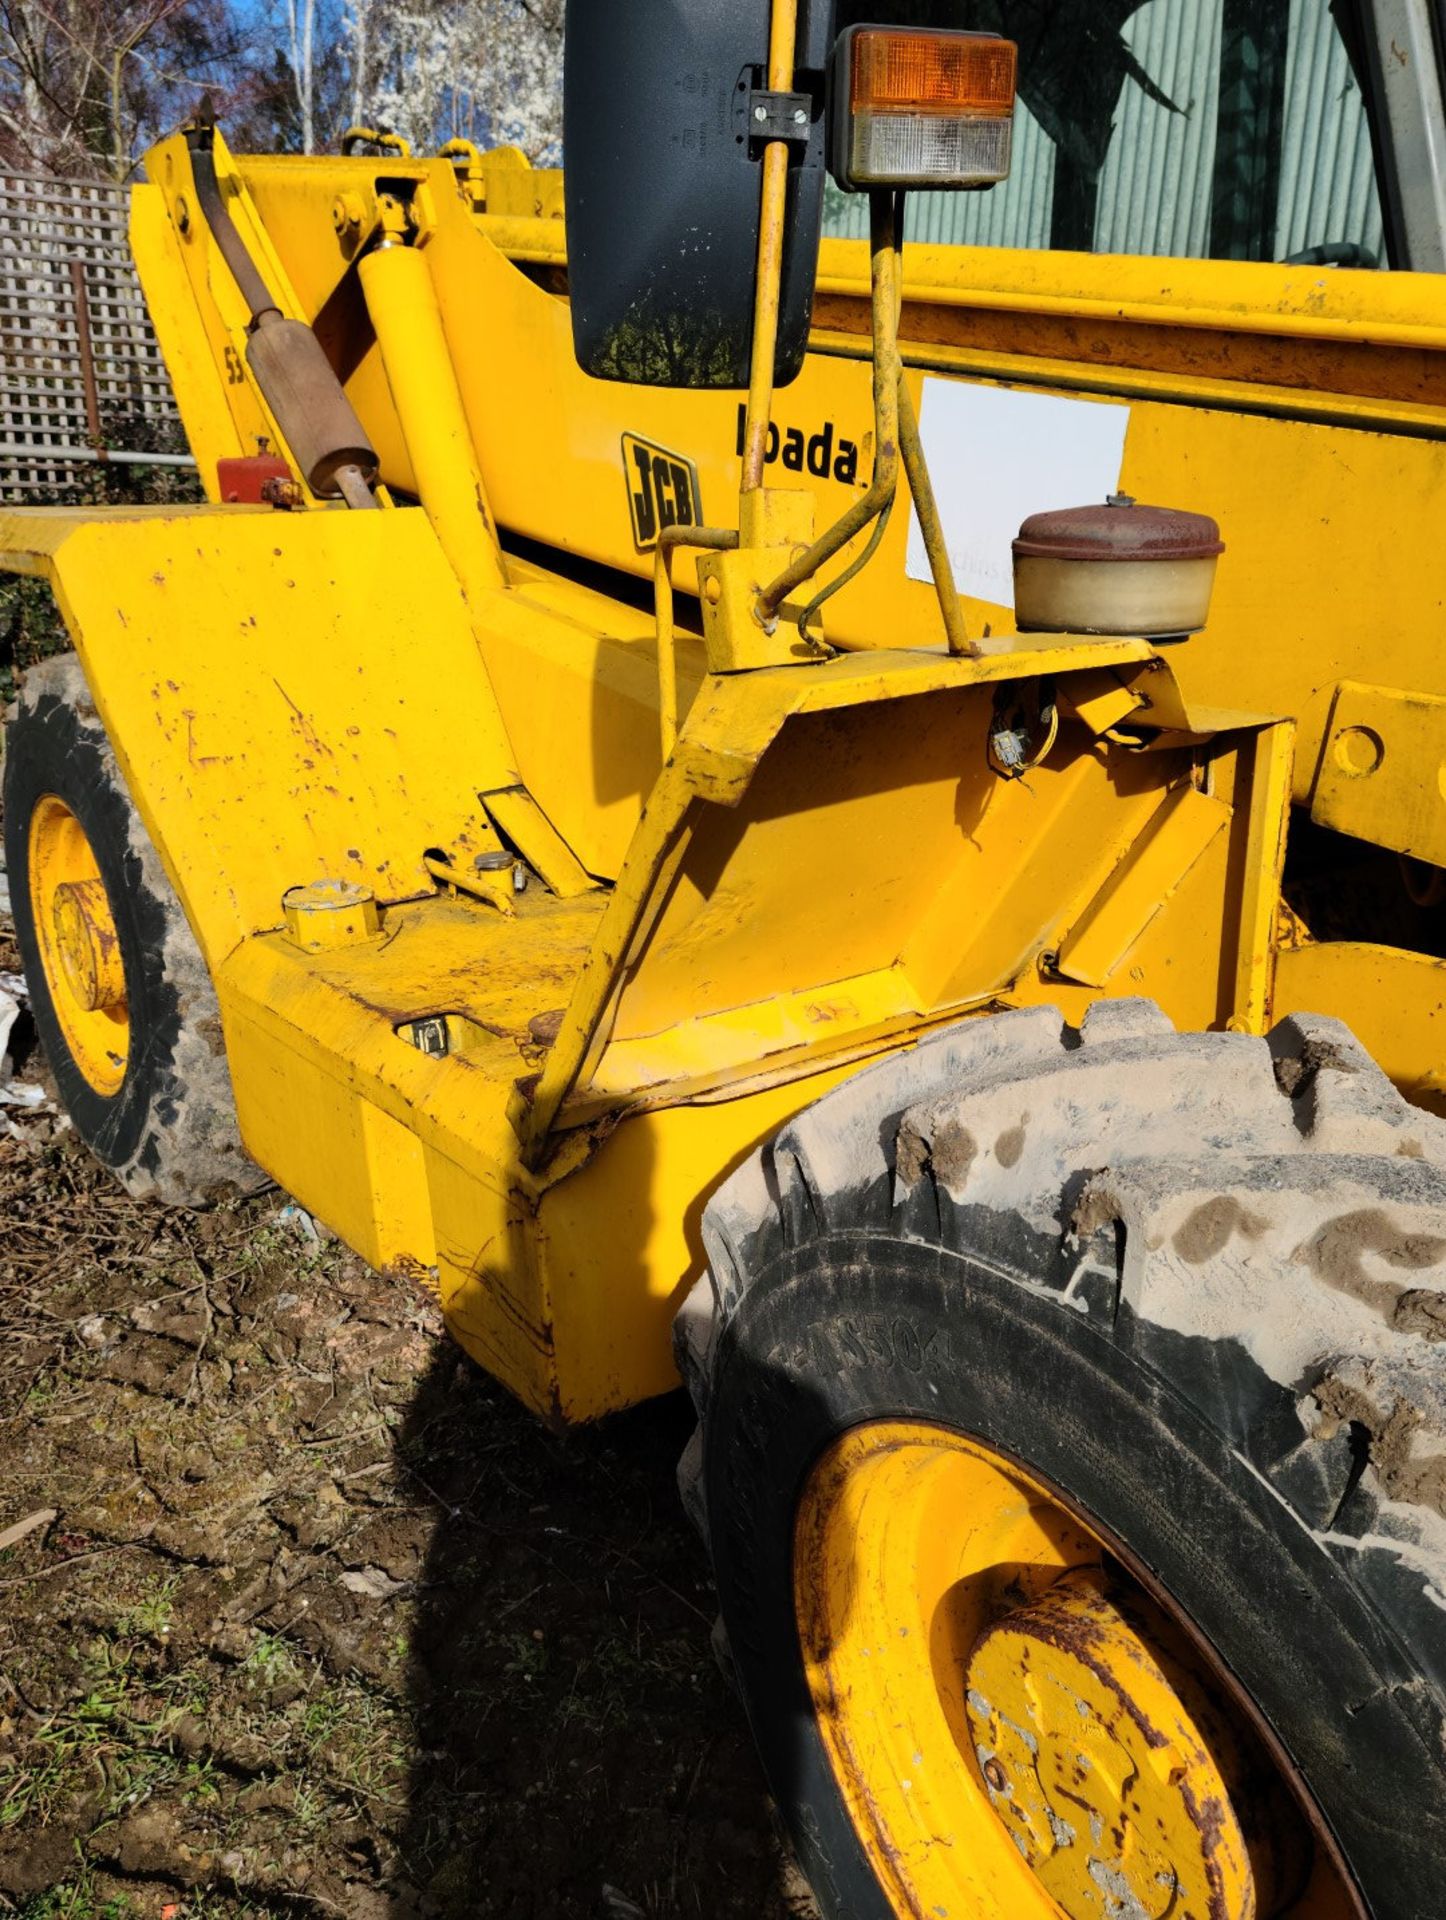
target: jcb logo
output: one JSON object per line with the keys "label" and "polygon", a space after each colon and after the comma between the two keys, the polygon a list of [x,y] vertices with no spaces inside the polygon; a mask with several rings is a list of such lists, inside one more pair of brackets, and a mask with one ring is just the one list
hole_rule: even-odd
{"label": "jcb logo", "polygon": [[639,549],[655,548],[661,531],[673,525],[699,525],[701,518],[698,476],[695,464],[679,454],[629,434],[623,434],[622,445],[634,537]]}

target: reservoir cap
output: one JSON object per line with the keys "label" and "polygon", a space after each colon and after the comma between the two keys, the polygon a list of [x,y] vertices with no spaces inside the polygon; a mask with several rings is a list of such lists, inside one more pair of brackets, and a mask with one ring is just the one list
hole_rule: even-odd
{"label": "reservoir cap", "polygon": [[1217,521],[1207,515],[1181,510],[1140,504],[1127,494],[1114,494],[1107,502],[1038,513],[1025,520],[1012,547],[1016,557],[1093,561],[1174,561],[1218,557],[1224,550]]}

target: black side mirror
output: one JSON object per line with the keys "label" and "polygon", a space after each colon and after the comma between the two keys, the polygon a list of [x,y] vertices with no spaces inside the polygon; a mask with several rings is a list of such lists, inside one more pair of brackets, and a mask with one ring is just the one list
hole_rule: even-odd
{"label": "black side mirror", "polygon": [[748,386],[761,199],[761,154],[767,137],[790,142],[789,192],[776,372],[778,386],[796,377],[805,353],[817,266],[825,173],[824,77],[832,34],[833,0],[800,0],[795,92],[786,102],[766,93],[770,0],[569,0],[566,30],[564,159],[571,309],[577,360],[594,377],[683,389]]}

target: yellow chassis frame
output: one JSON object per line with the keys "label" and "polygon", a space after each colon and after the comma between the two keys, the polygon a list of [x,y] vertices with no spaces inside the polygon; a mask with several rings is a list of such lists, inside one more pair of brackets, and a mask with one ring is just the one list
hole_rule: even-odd
{"label": "yellow chassis frame", "polygon": [[[700,1216],[709,1191],[747,1152],[856,1065],[968,1013],[1050,999],[1074,1017],[1098,994],[1153,994],[1181,1026],[1262,1029],[1285,1006],[1341,1007],[1343,982],[1376,981],[1393,1073],[1427,1072],[1436,962],[1385,948],[1275,940],[1288,807],[1430,858],[1439,849],[1408,772],[1446,726],[1446,686],[1407,698],[1364,683],[1301,689],[1230,584],[1268,578],[1250,519],[1231,523],[1222,617],[1205,641],[1162,658],[1141,641],[1012,635],[1005,610],[965,603],[978,656],[952,655],[930,591],[902,577],[900,514],[876,567],[839,598],[834,639],[851,650],[902,626],[914,649],[783,655],[729,612],[811,536],[815,489],[745,491],[741,550],[705,559],[722,610],[698,632],[639,606],[497,546],[497,519],[640,575],[615,459],[621,425],[681,447],[731,421],[733,400],[590,387],[570,364],[563,307],[524,275],[559,271],[558,181],[510,160],[231,162],[218,143],[218,167],[237,227],[288,316],[317,324],[383,457],[382,513],[229,508],[0,515],[0,565],[52,581],[134,797],[214,971],[244,1139],[259,1162],[373,1263],[435,1272],[457,1338],[528,1403],[557,1420],[586,1419],[671,1386],[670,1317],[701,1265]],[[1273,466],[1241,457],[1242,404],[1298,410],[1250,447],[1287,450],[1305,496],[1347,443],[1373,485],[1380,461],[1424,460],[1446,429],[1446,403],[1344,395],[1363,328],[1342,309],[1344,274],[1304,302],[1309,317],[1205,295],[1207,269],[1173,267],[1185,305],[1165,316],[1142,295],[1148,263],[1099,263],[1097,292],[1048,283],[1058,264],[1026,261],[1010,293],[984,283],[974,297],[995,345],[952,344],[965,296],[941,280],[917,329],[944,331],[930,364],[1051,384],[1059,370],[1005,339],[1014,309],[1041,350],[1075,313],[1131,328],[1140,419],[1126,484],[1171,497],[1173,401],[1188,397],[1205,506]],[[245,312],[192,204],[185,142],[158,147],[134,207],[133,240],[207,487],[219,458],[286,444],[244,368]],[[821,346],[788,403],[842,416],[861,394],[859,294],[836,249],[824,262]],[[1301,390],[1185,374],[1158,342],[1228,324],[1242,341],[1246,312],[1314,361],[1288,371]],[[999,689],[1057,703],[1059,742],[1025,779],[1002,779],[987,746]],[[1331,739],[1365,724],[1414,750],[1387,758],[1391,788],[1331,777]],[[1436,337],[1418,287],[1392,283],[1372,334],[1408,355]],[[303,924],[283,896],[318,879],[353,882],[381,911]],[[537,523],[549,483],[520,411],[519,365],[548,422],[541,450],[571,431],[551,523]],[[520,849],[540,882],[518,897],[489,888],[474,863],[505,845]],[[1418,673],[1398,622],[1371,653]],[[831,480],[816,490],[827,514],[858,497]],[[1121,384],[1070,363],[1066,386]],[[668,672],[666,750],[660,753],[660,667]],[[440,1057],[415,1044],[422,1027],[447,1034]],[[1391,414],[1396,440],[1365,439]]]}
{"label": "yellow chassis frame", "polygon": [[[519,795],[483,662],[512,655],[508,675],[543,679],[556,646],[590,645],[602,677],[655,668],[649,620],[588,589],[516,564],[510,584],[468,604],[420,510],[365,514],[198,508],[0,518],[0,565],[51,579],[130,786],[205,950],[217,984],[243,1135],[259,1162],[373,1264],[435,1271],[450,1324],[464,1346],[535,1409],[560,1420],[586,1419],[671,1386],[670,1316],[703,1262],[698,1223],[707,1193],[744,1154],[858,1063],[965,1012],[1049,998],[1078,1013],[1096,992],[1155,992],[1185,1024],[1264,1023],[1291,729],[1233,717],[1219,729],[1183,712],[1169,671],[1142,641],[1006,642],[976,660],[931,653],[846,654],[821,665],[698,676],[677,749],[651,790],[614,885],[601,888],[573,864],[504,906],[445,880],[495,841],[500,804]],[[987,735],[997,685],[1054,680],[1066,745],[1025,781],[1002,781],[988,766]],[[378,928],[349,923],[310,941],[286,918],[282,895],[322,876],[352,880],[384,902]],[[410,1043],[417,1024],[441,1018],[453,1037],[442,1058]],[[1106,739],[1124,714],[1149,713],[1148,749]],[[1239,931],[1224,953],[1187,930],[1225,922]]]}

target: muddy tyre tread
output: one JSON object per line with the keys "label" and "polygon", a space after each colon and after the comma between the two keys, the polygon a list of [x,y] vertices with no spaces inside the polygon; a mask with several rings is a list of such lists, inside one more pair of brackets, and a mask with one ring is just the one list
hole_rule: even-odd
{"label": "muddy tyre tread", "polygon": [[[7,865],[12,876],[17,933],[31,986],[36,1022],[64,1101],[82,1137],[134,1198],[196,1209],[257,1192],[270,1183],[242,1147],[215,990],[206,963],[126,784],[76,656],[64,654],[29,669],[11,716],[5,769]],[[88,1090],[70,1061],[45,993],[22,884],[29,809],[38,790],[55,790],[80,813],[102,861],[126,896],[122,937],[130,984],[141,975],[132,1010],[134,1065],[115,1100],[102,1101]]]}
{"label": "muddy tyre tread", "polygon": [[[870,1392],[917,1416],[949,1382],[915,1351],[878,1366],[869,1389],[847,1379],[838,1329],[858,1303],[886,1299],[890,1283],[938,1301],[939,1325],[961,1330],[986,1293],[1031,1322],[1034,1349],[1013,1349],[1016,1366],[1055,1379],[1045,1348],[1090,1349],[1099,1379],[1132,1378],[1144,1432],[1160,1417],[1159,1472],[1183,1474],[1170,1449],[1188,1428],[1235,1481],[1243,1581],[1273,1556],[1277,1636],[1239,1637],[1227,1596],[1204,1594],[1202,1626],[1256,1697],[1326,1684],[1292,1636],[1287,1595],[1327,1595],[1322,1622],[1340,1621],[1339,1698],[1272,1728],[1306,1773],[1381,1920],[1425,1920],[1435,1909],[1446,1843],[1446,1123],[1407,1105],[1344,1025],[1324,1018],[1290,1018],[1269,1035],[1179,1034],[1150,1002],[1099,1002],[1076,1032],[1048,1007],[966,1022],[858,1074],[797,1118],[721,1187],[704,1216],[708,1269],[679,1316],[678,1360],[701,1424],[680,1472],[689,1509],[712,1536],[725,1620],[766,1762],[830,1919],[879,1912],[846,1841],[818,1810],[819,1757],[771,1746],[759,1687],[779,1687],[787,1650],[772,1647],[756,1571],[740,1572],[757,1504],[750,1447],[787,1475],[781,1406],[793,1395],[820,1401],[818,1434],[874,1415],[858,1396]],[[1055,1406],[1052,1467],[1097,1518],[1119,1434],[1092,1429],[1087,1412]],[[1191,1567],[1193,1514],[1177,1500],[1155,1498],[1155,1566]]]}

